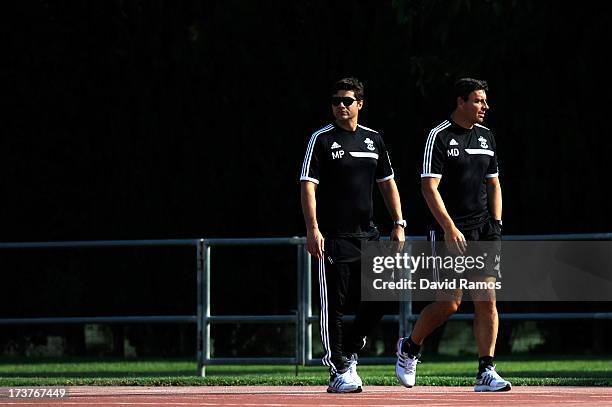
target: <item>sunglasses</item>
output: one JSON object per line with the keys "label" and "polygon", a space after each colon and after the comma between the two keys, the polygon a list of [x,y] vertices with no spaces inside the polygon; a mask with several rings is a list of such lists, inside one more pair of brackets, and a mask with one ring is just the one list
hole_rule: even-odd
{"label": "sunglasses", "polygon": [[341,102],[345,107],[348,107],[352,105],[356,100],[356,99],[350,97],[346,97],[334,96],[331,98],[331,102],[333,106],[339,106]]}

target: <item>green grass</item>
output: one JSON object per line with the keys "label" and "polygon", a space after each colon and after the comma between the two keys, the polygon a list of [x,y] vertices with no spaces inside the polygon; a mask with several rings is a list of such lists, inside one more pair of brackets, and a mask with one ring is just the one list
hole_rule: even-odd
{"label": "green grass", "polygon": [[[323,366],[299,367],[297,377],[295,366],[209,366],[206,371],[207,377],[195,377],[196,365],[193,360],[154,360],[138,361],[110,360],[100,361],[89,359],[64,358],[60,359],[0,359],[0,386],[85,385],[132,385],[155,386],[188,385],[324,385],[327,381],[327,372]],[[516,385],[564,385],[587,386],[612,386],[612,356],[545,356],[536,361],[533,357],[499,357],[498,368],[501,374]],[[419,365],[418,385],[473,385],[476,364],[474,358],[427,358]],[[359,365],[359,372],[366,385],[397,385],[393,365]]]}

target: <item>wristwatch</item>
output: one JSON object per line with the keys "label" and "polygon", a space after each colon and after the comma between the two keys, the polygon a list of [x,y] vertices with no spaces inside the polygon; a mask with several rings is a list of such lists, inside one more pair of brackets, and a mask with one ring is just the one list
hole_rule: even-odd
{"label": "wristwatch", "polygon": [[398,220],[396,220],[394,221],[394,225],[397,225],[403,227],[401,228],[406,228],[407,224],[406,220],[402,219]]}
{"label": "wristwatch", "polygon": [[502,224],[502,220],[501,219],[497,220],[499,219],[494,219],[494,223],[495,221],[501,228]]}

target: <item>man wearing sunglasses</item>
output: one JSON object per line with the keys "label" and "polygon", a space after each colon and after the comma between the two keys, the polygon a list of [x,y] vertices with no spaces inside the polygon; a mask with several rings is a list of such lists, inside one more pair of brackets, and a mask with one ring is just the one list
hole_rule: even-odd
{"label": "man wearing sunglasses", "polygon": [[308,252],[318,260],[321,307],[321,336],[325,352],[322,362],[330,368],[330,378],[328,392],[341,393],[361,392],[362,382],[356,371],[357,352],[365,346],[365,339],[370,331],[380,320],[383,314],[382,303],[361,302],[351,329],[345,334],[342,319],[350,286],[359,287],[360,270],[361,242],[379,240],[379,232],[372,220],[373,214],[372,196],[374,185],[378,185],[393,222],[391,240],[403,242],[406,223],[402,216],[400,199],[387,149],[379,132],[358,124],[359,111],[364,107],[364,87],[356,78],[345,78],[335,83],[332,90],[331,109],[335,120],[330,124],[314,132],[309,140],[301,172],[301,200],[307,231]]}

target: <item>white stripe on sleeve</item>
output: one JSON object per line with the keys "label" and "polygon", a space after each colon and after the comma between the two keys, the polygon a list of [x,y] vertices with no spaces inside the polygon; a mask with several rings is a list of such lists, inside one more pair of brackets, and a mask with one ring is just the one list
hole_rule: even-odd
{"label": "white stripe on sleeve", "polygon": [[450,121],[446,120],[433,129],[431,131],[428,137],[426,144],[423,161],[423,174],[431,173],[431,163],[435,141],[437,134],[442,130],[450,126]]}
{"label": "white stripe on sleeve", "polygon": [[306,151],[305,157],[303,163],[301,174],[301,178],[304,177],[308,177],[312,155],[317,138],[319,135],[332,129],[333,129],[333,125],[331,124],[324,127],[313,133],[308,144]]}

